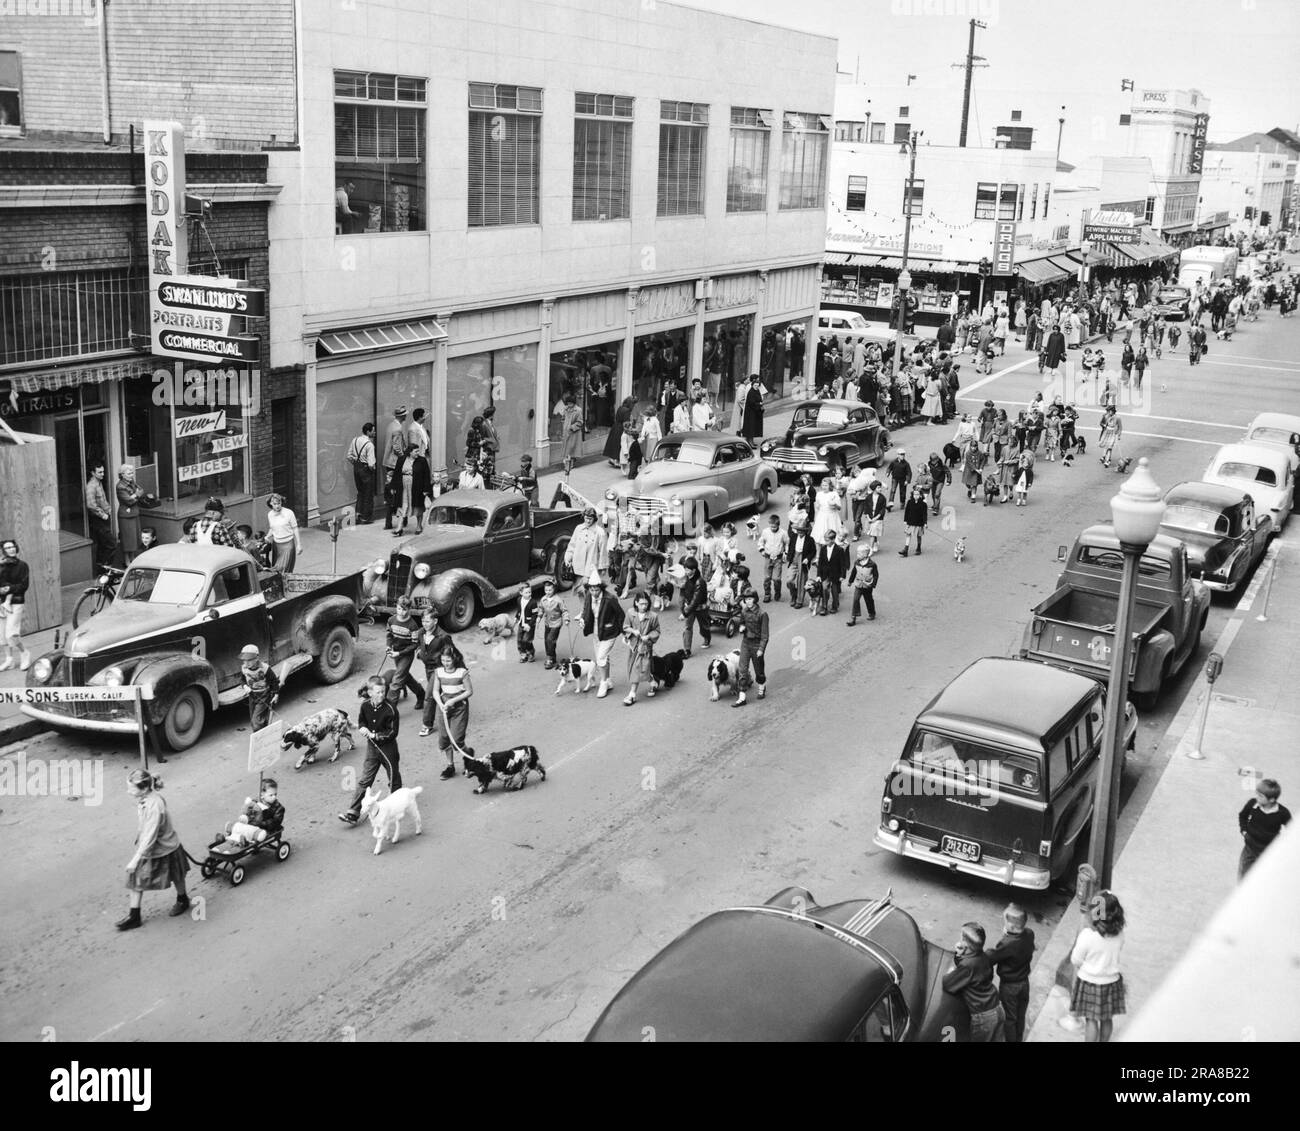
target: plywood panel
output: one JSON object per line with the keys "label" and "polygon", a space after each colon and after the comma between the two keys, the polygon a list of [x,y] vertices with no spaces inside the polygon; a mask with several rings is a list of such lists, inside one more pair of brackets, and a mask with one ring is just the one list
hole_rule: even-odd
{"label": "plywood panel", "polygon": [[30,586],[26,599],[24,631],[35,631],[54,627],[61,623],[61,581],[54,440],[48,437],[17,433],[25,443],[13,444],[0,434],[0,539],[12,538],[19,543],[21,558],[30,566]]}

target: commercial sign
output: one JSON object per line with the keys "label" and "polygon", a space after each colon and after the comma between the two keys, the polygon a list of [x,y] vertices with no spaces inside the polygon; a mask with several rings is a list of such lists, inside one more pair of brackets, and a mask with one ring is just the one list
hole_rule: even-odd
{"label": "commercial sign", "polygon": [[0,396],[0,417],[20,417],[42,415],[75,410],[80,406],[80,388],[75,388],[43,391],[35,394],[15,394],[11,396]]}
{"label": "commercial sign", "polygon": [[995,230],[994,253],[994,275],[1005,276],[1014,274],[1017,228],[1017,223],[1009,221],[997,221]]}
{"label": "commercial sign", "polygon": [[151,699],[152,695],[148,688],[133,686],[111,687],[31,687],[0,689],[0,706],[52,705],[100,702],[134,703],[137,697]]}
{"label": "commercial sign", "polygon": [[260,340],[239,332],[243,327],[233,319],[265,315],[265,293],[229,280],[187,275],[188,231],[182,226],[185,210],[186,175],[183,126],[174,122],[148,120],[144,122],[146,173],[146,226],[148,245],[151,347],[154,355],[198,362],[254,362],[260,359]]}
{"label": "commercial sign", "polygon": [[1140,243],[1140,231],[1136,224],[1136,216],[1126,211],[1102,210],[1092,214],[1083,228],[1083,239],[1092,242],[1127,245]]}
{"label": "commercial sign", "polygon": [[175,422],[175,434],[178,439],[193,438],[225,429],[226,425],[226,413],[223,409],[210,413],[182,417],[178,417]]}
{"label": "commercial sign", "polygon": [[1204,158],[1207,143],[1209,114],[1198,114],[1194,128],[1192,146],[1189,157],[1188,172],[1195,175],[1199,175],[1203,172]]}
{"label": "commercial sign", "polygon": [[183,482],[190,482],[210,476],[226,473],[233,469],[233,456],[223,456],[192,465],[184,466],[178,469],[178,479]]}

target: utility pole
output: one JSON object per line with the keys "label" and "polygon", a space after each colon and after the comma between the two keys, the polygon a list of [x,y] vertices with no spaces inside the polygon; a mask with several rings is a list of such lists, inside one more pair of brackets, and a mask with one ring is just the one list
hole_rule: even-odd
{"label": "utility pole", "polygon": [[1056,151],[1056,159],[1059,165],[1061,149],[1063,138],[1063,129],[1066,120],[1064,114],[1066,107],[1062,105],[1061,109],[1062,115],[1058,120],[1058,141]]}
{"label": "utility pole", "polygon": [[968,51],[965,66],[966,73],[960,134],[959,147],[965,148],[967,144],[968,128],[973,78],[973,71],[976,63],[975,48],[975,34],[977,29],[986,29],[988,25],[971,18]]}

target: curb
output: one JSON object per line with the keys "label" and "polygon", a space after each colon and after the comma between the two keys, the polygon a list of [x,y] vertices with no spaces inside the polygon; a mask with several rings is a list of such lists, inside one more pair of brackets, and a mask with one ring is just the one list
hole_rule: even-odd
{"label": "curb", "polygon": [[38,720],[22,717],[9,722],[0,722],[0,749],[19,742],[23,742],[46,732],[50,729]]}

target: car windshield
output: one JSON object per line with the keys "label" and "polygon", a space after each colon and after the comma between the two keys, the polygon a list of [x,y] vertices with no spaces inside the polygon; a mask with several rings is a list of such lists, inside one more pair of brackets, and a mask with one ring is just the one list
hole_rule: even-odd
{"label": "car windshield", "polygon": [[178,570],[136,567],[128,571],[119,587],[117,596],[118,600],[178,605],[195,605],[204,589],[206,578],[204,573]]}
{"label": "car windshield", "polygon": [[1300,434],[1284,429],[1273,427],[1256,427],[1250,434],[1249,439],[1253,441],[1259,441],[1289,445],[1295,445],[1300,442]]}
{"label": "car windshield", "polygon": [[1258,483],[1270,487],[1277,487],[1277,475],[1272,469],[1244,462],[1231,461],[1220,464],[1216,471],[1216,475],[1223,478],[1240,480]]}
{"label": "car windshield", "polygon": [[654,455],[653,462],[673,462],[693,465],[707,468],[712,465],[714,453],[712,447],[704,444],[685,442],[664,442],[659,443]]}
{"label": "car windshield", "polygon": [[1008,789],[1031,795],[1037,795],[1041,778],[1038,765],[1029,757],[1007,753],[933,732],[921,731],[915,735],[909,760],[919,768],[965,782],[969,786],[984,789]]}
{"label": "car windshield", "polygon": [[[1123,569],[1124,559],[1121,551],[1085,546],[1079,549],[1077,559],[1080,564],[1113,571],[1119,574]],[[1147,555],[1140,559],[1139,570],[1140,575],[1148,577],[1168,577],[1171,572],[1171,562]]]}
{"label": "car windshield", "polygon": [[1177,302],[1187,300],[1190,296],[1190,291],[1185,288],[1168,288],[1163,290],[1159,294],[1159,299],[1163,302]]}
{"label": "car windshield", "polygon": [[1230,531],[1230,524],[1228,518],[1220,512],[1191,504],[1173,504],[1167,506],[1163,524],[1168,526],[1190,531],[1209,532],[1220,535],[1227,535]]}
{"label": "car windshield", "polygon": [[427,520],[432,525],[457,526],[472,528],[484,528],[487,523],[487,511],[483,508],[468,506],[459,507],[444,506],[433,508]]}
{"label": "car windshield", "polygon": [[797,410],[794,420],[795,427],[808,427],[813,426],[830,428],[835,427],[844,427],[848,421],[848,414],[846,409],[839,407],[823,405],[810,405]]}

